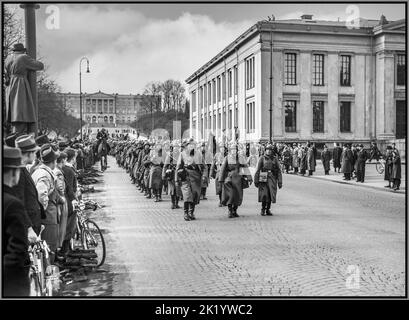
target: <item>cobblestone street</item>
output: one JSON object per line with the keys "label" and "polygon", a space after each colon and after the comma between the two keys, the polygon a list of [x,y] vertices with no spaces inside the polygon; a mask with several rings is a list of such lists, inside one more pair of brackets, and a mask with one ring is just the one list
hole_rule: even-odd
{"label": "cobblestone street", "polygon": [[[257,190],[253,185],[245,191],[244,203],[239,209],[240,218],[228,219],[226,207],[220,208],[214,192],[214,180],[208,191],[208,201],[201,201],[196,211],[197,221],[184,222],[182,209],[171,210],[169,196],[163,196],[164,201],[157,203],[145,198],[130,181],[128,175],[116,165],[114,158],[110,157],[108,170],[103,174],[102,182],[96,186],[97,192],[89,196],[106,207],[91,215],[104,231],[107,244],[107,257],[105,271],[94,274],[95,281],[90,281],[75,289],[72,295],[157,296],[349,296],[405,295],[405,195],[290,175],[283,175],[283,189],[279,190],[277,204],[272,206],[274,217],[268,217],[259,215],[260,206],[257,202]],[[360,275],[360,289],[348,289],[346,285],[349,265],[359,266]]]}

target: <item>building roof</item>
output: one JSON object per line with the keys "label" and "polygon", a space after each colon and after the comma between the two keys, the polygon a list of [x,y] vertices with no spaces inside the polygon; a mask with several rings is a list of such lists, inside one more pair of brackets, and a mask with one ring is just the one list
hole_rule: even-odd
{"label": "building roof", "polygon": [[[339,35],[342,31],[347,32],[352,35],[370,35],[379,33],[379,30],[383,31],[403,26],[406,31],[406,20],[404,19],[389,22],[384,19],[378,20],[359,18],[360,28],[356,29],[349,28],[346,24],[346,21],[335,21],[317,20],[309,19],[310,15],[303,15],[304,19],[271,20],[267,21],[267,20],[260,21],[253,25],[222,50],[214,57],[197,70],[184,81],[188,84],[201,75],[228,55],[229,55],[244,43],[262,31],[269,31],[274,30],[275,32],[284,31],[288,31],[307,32],[308,28],[288,30],[286,27],[309,26],[317,26],[318,32],[327,33],[336,31]],[[367,33],[369,28],[373,33]],[[325,29],[325,27],[332,27],[332,29]]]}

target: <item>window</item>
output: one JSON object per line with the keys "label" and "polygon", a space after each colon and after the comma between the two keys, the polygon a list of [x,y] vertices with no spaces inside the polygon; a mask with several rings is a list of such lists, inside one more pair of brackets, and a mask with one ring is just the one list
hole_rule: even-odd
{"label": "window", "polygon": [[351,78],[351,57],[346,55],[341,55],[341,59],[340,78],[340,85],[343,86],[349,86],[351,85],[351,81],[350,76]]}
{"label": "window", "polygon": [[87,105],[86,110],[87,113],[90,113],[91,109],[89,105]]}
{"label": "window", "polygon": [[405,55],[401,54],[400,54],[398,55],[397,56],[397,85],[400,86],[405,86],[406,84],[406,66]]}
{"label": "window", "polygon": [[109,122],[112,123],[113,123],[113,116],[110,116],[109,118]]}
{"label": "window", "polygon": [[200,87],[199,94],[199,107],[200,109],[203,108],[203,87]]}
{"label": "window", "polygon": [[205,108],[207,105],[207,85],[205,84],[203,88],[204,88],[203,91],[204,92],[203,95],[203,104]]}
{"label": "window", "polygon": [[213,112],[213,130],[217,129],[216,128],[216,114],[217,113]]}
{"label": "window", "polygon": [[313,101],[313,132],[324,132],[324,102],[322,101]]}
{"label": "window", "polygon": [[406,118],[407,120],[406,113],[406,100],[396,100],[396,128],[395,135],[396,139],[406,139]]}
{"label": "window", "polygon": [[230,108],[228,116],[228,129],[232,129],[232,111]]}
{"label": "window", "polygon": [[251,133],[255,132],[255,102],[251,102],[246,104],[246,133]]}
{"label": "window", "polygon": [[223,130],[226,129],[226,124],[225,126],[226,122],[226,111],[223,111],[222,114],[222,128]]}
{"label": "window", "polygon": [[322,54],[314,54],[313,57],[313,85],[316,86],[323,86],[324,84],[324,55]]}
{"label": "window", "polygon": [[196,111],[196,91],[193,91],[192,94],[192,99],[191,97],[192,101],[191,103],[192,107],[192,110],[193,112]]}
{"label": "window", "polygon": [[237,127],[238,125],[238,107],[236,102],[235,106],[234,121],[234,126]]}
{"label": "window", "polygon": [[212,100],[214,105],[216,102],[216,80],[212,80],[212,90],[213,88],[212,92],[213,90],[212,95],[213,93],[213,98]]}
{"label": "window", "polygon": [[96,116],[93,116],[92,119],[92,123],[96,123]]}
{"label": "window", "polygon": [[238,70],[237,66],[234,66],[234,94],[237,95],[238,81]]}
{"label": "window", "polygon": [[208,82],[208,105],[210,106],[212,103],[212,98],[211,91],[212,89],[211,82]]}
{"label": "window", "polygon": [[221,99],[221,81],[220,77],[221,76],[217,77],[217,101],[219,101],[220,103]]}
{"label": "window", "polygon": [[285,132],[296,132],[296,101],[292,100],[290,101],[285,101]]}
{"label": "window", "polygon": [[340,132],[351,132],[351,102],[341,102],[340,105]]}
{"label": "window", "polygon": [[221,125],[221,113],[219,110],[218,115],[217,123],[217,127],[220,131]]}
{"label": "window", "polygon": [[226,98],[226,77],[224,72],[222,75],[222,95],[224,101]]}
{"label": "window", "polygon": [[232,97],[232,72],[230,68],[228,71],[228,97]]}
{"label": "window", "polygon": [[296,85],[296,54],[294,53],[286,53],[285,56],[285,71],[284,69],[285,77],[285,84],[288,85]]}
{"label": "window", "polygon": [[250,89],[254,87],[255,83],[255,58],[253,57],[246,60],[246,89]]}

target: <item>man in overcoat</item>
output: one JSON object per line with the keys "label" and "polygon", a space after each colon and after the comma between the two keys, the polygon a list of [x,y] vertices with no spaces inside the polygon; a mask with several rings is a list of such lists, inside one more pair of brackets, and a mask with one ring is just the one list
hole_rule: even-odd
{"label": "man in overcoat", "polygon": [[353,155],[351,149],[351,147],[348,143],[348,145],[344,145],[344,149],[341,156],[342,165],[341,168],[341,172],[344,173],[344,177],[343,180],[351,180],[352,165],[352,161]]}
{"label": "man in overcoat", "polygon": [[6,109],[6,120],[12,124],[14,132],[23,133],[33,133],[35,129],[35,124],[38,120],[30,86],[27,76],[29,71],[38,71],[44,69],[44,65],[39,61],[37,61],[26,54],[26,49],[21,43],[17,43],[13,47],[11,55],[7,57],[4,63],[5,69],[5,82],[7,86],[5,91]]}
{"label": "man in overcoat", "polygon": [[356,176],[357,180],[355,181],[359,182],[364,183],[365,175],[365,169],[366,161],[367,161],[369,157],[367,153],[364,148],[363,144],[360,144],[357,149],[356,171]]}
{"label": "man in overcoat", "polygon": [[324,145],[324,148],[322,152],[321,153],[321,159],[324,169],[325,175],[329,175],[330,167],[331,154],[326,145]]}
{"label": "man in overcoat", "polygon": [[341,165],[341,161],[342,149],[339,145],[339,143],[335,143],[335,147],[334,147],[332,155],[333,161],[334,171],[336,172],[340,172]]}
{"label": "man in overcoat", "polygon": [[29,276],[30,262],[28,252],[28,228],[25,209],[23,204],[13,189],[17,184],[20,179],[20,171],[24,166],[21,161],[21,151],[17,148],[4,146],[2,163],[3,167],[3,191],[2,220],[2,255],[3,293],[4,297],[21,297],[29,296],[30,288]]}
{"label": "man in overcoat", "polygon": [[401,179],[401,158],[399,153],[397,149],[396,149],[392,151],[392,173],[391,177],[393,180],[393,190],[395,191],[400,189]]}

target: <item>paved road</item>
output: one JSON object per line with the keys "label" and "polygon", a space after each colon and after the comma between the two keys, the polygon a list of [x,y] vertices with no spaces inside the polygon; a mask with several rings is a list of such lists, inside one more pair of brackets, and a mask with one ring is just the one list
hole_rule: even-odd
{"label": "paved road", "polygon": [[[239,208],[240,218],[227,219],[226,208],[218,208],[213,186],[209,189],[209,200],[201,202],[197,209],[197,220],[189,222],[183,220],[182,209],[171,211],[168,196],[164,196],[164,201],[159,203],[144,198],[130,182],[126,173],[115,165],[115,160],[111,157],[109,161],[110,168],[104,173],[103,182],[96,187],[101,191],[90,196],[106,206],[103,210],[93,215],[103,229],[108,243],[107,273],[81,290],[80,295],[164,296],[261,296],[370,295],[405,295],[405,195],[397,194],[302,177],[284,175],[284,187],[279,191],[278,202],[273,208],[274,217],[260,217],[256,189],[252,186],[246,190],[243,206]],[[348,269],[350,265],[359,267],[360,288],[347,288]]]}

